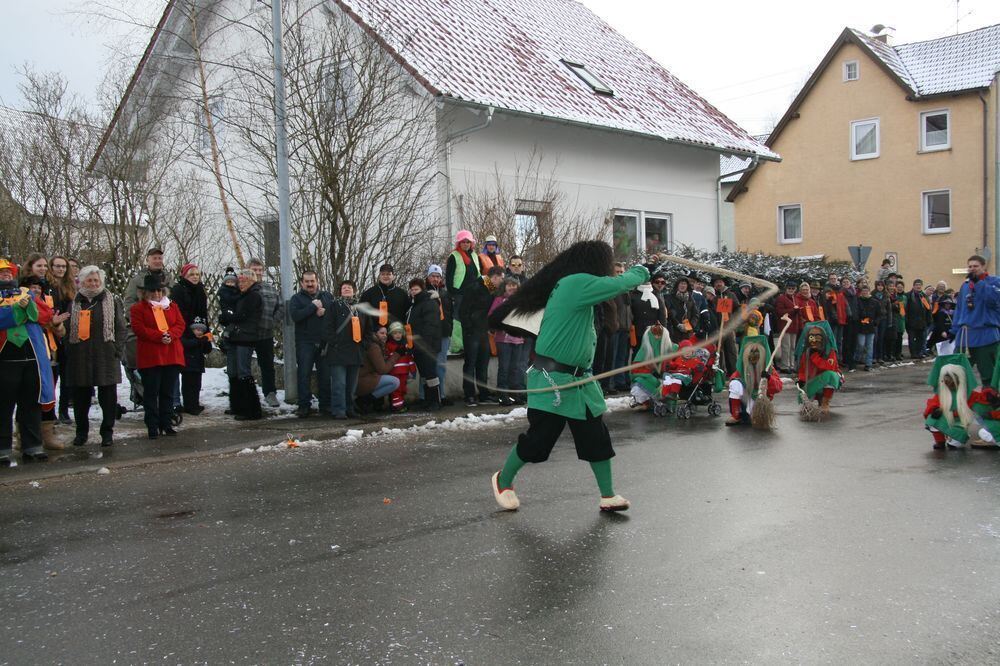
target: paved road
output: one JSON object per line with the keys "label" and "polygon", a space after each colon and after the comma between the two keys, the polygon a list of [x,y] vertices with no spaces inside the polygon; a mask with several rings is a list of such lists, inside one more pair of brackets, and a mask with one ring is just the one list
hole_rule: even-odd
{"label": "paved road", "polygon": [[655,664],[688,662],[995,663],[1000,659],[1000,456],[997,451],[933,452],[916,412],[927,394],[919,385],[928,367],[852,377],[829,424],[803,424],[795,419],[792,393],[781,394],[778,432],[731,431],[706,415],[685,423],[621,412],[609,419],[619,455],[614,462],[618,489],[635,503],[627,515],[599,515],[591,473],[564,439],[549,463],[525,468],[517,482],[523,508],[513,515],[496,511],[487,481],[511,444],[516,425],[281,453],[220,457],[119,470],[108,476],[77,476],[0,488],[0,646],[0,663],[214,663]]}

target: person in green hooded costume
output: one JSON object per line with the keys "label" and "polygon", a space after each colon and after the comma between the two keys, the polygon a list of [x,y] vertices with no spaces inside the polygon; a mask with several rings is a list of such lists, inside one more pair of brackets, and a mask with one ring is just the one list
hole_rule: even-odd
{"label": "person in green hooded costume", "polygon": [[516,510],[520,504],[512,486],[515,476],[525,463],[545,462],[565,426],[569,425],[579,458],[590,463],[600,491],[599,509],[603,511],[620,511],[629,508],[629,502],[613,490],[610,459],[615,455],[608,430],[602,419],[606,406],[601,386],[593,381],[571,388],[557,388],[591,376],[596,344],[595,307],[604,307],[605,322],[616,319],[613,306],[606,302],[618,295],[630,291],[649,279],[649,269],[639,265],[613,278],[613,252],[610,245],[601,241],[583,241],[574,244],[554,258],[490,316],[491,328],[501,328],[524,335],[528,321],[537,322],[536,357],[527,372],[527,389],[553,389],[528,394],[528,431],[520,435],[501,470],[492,475],[491,484],[495,500],[504,510]]}
{"label": "person in green hooded costume", "polygon": [[[667,361],[635,368],[630,372],[632,383],[631,394],[637,405],[651,406],[654,398],[659,396],[661,391],[661,385]],[[657,321],[645,331],[640,345],[633,358],[633,362],[637,363],[647,359],[665,355],[676,349],[666,328]]]}
{"label": "person in green hooded costume", "polygon": [[970,431],[977,434],[980,439],[991,443],[995,440],[989,430],[980,423],[975,406],[982,403],[983,392],[977,390],[979,383],[966,354],[949,354],[937,357],[927,380],[936,393],[927,401],[924,413],[926,429],[932,433],[934,449],[961,448],[968,442]]}
{"label": "person in green hooded costume", "polygon": [[843,376],[840,371],[835,339],[828,321],[807,322],[803,328],[796,347],[796,357],[798,361],[798,372],[799,402],[818,401],[821,417],[825,417],[829,414],[830,404],[834,391],[838,390],[843,384]]}
{"label": "person in green hooded costume", "polygon": [[730,377],[729,392],[730,418],[725,422],[725,426],[746,425],[751,424],[751,416],[755,402],[762,387],[766,391],[767,399],[772,399],[783,387],[780,376],[770,368],[771,353],[767,337],[762,335],[748,335],[741,340],[735,371]]}

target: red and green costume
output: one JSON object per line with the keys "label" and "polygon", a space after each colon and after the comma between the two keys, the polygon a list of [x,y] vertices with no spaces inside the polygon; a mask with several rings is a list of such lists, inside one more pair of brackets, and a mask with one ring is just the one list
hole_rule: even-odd
{"label": "red and green costume", "polygon": [[[840,369],[835,340],[829,323],[825,321],[806,322],[796,345],[796,357],[798,361],[798,385],[804,392],[807,399],[828,403],[834,391],[838,390],[843,385],[843,378]],[[819,348],[812,347],[809,343],[809,334],[823,336]],[[799,403],[804,399],[800,392]]]}

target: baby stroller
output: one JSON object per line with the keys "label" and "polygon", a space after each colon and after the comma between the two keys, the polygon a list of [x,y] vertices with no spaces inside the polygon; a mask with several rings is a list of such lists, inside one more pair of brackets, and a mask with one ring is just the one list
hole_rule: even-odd
{"label": "baby stroller", "polygon": [[721,372],[716,366],[717,359],[715,347],[710,345],[695,351],[687,358],[681,357],[678,364],[672,369],[682,372],[665,373],[664,378],[664,386],[679,386],[679,390],[668,391],[665,387],[664,394],[654,398],[653,412],[655,416],[664,416],[675,411],[677,419],[688,419],[697,412],[698,407],[707,406],[708,415],[719,416],[722,412],[722,406],[715,398],[713,394],[724,389],[724,379]]}

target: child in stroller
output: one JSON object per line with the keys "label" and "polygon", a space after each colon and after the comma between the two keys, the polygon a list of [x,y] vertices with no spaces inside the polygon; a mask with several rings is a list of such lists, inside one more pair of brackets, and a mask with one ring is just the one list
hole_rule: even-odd
{"label": "child in stroller", "polygon": [[653,406],[654,415],[661,416],[674,412],[680,420],[690,418],[698,406],[707,406],[709,415],[718,416],[722,411],[722,406],[713,398],[713,392],[721,391],[723,387],[721,374],[716,366],[716,350],[712,344],[700,349],[695,349],[691,340],[684,340],[679,345],[681,355],[669,361],[668,366],[663,378],[660,404]]}

